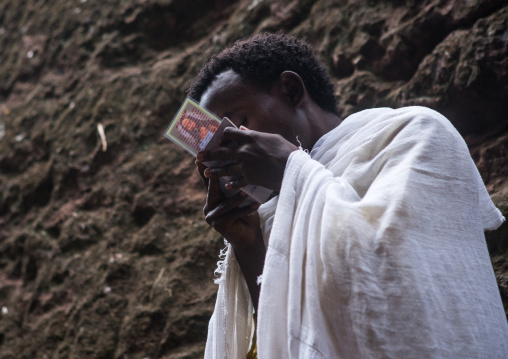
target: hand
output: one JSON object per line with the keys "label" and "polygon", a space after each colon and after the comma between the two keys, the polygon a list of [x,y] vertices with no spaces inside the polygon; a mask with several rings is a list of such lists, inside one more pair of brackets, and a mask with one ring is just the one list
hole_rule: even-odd
{"label": "hand", "polygon": [[[235,160],[236,162],[222,167],[208,168],[204,171],[204,177],[216,179],[226,176],[238,176],[225,186],[229,189],[239,189],[249,184],[265,187],[279,192],[289,154],[299,148],[279,135],[253,131],[245,129],[226,128],[221,139],[219,148],[198,153],[197,160],[202,161],[224,161]],[[237,143],[236,147],[224,147],[232,143]]]}
{"label": "hand", "polygon": [[206,203],[203,209],[206,221],[230,243],[236,249],[245,249],[250,247],[257,241],[262,240],[262,236],[257,211],[260,205],[256,203],[241,208],[237,207],[246,199],[246,194],[240,192],[230,198],[226,198],[221,192],[218,178],[206,178],[203,173],[207,169],[201,162],[195,161],[199,172],[208,191],[207,196]]}

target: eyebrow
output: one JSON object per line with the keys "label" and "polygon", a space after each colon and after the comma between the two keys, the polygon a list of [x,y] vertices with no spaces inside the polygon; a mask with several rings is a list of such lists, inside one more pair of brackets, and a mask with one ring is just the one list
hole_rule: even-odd
{"label": "eyebrow", "polygon": [[231,120],[232,115],[236,112],[234,111],[227,111],[223,114],[222,118],[227,117]]}

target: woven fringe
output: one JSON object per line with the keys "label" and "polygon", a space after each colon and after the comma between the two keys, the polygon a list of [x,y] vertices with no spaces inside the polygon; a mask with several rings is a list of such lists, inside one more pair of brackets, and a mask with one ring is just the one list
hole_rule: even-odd
{"label": "woven fringe", "polygon": [[214,281],[215,284],[220,284],[225,281],[224,280],[225,276],[223,275],[226,273],[227,267],[226,258],[229,248],[229,244],[225,239],[224,242],[226,247],[220,250],[219,257],[220,260],[217,263],[217,267],[214,272],[215,277],[217,277]]}

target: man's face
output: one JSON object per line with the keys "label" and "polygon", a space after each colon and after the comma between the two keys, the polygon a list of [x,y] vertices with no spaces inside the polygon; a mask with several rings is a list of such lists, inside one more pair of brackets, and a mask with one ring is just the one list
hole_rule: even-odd
{"label": "man's face", "polygon": [[237,127],[244,126],[251,130],[282,135],[288,141],[298,146],[295,136],[299,135],[295,110],[281,92],[277,83],[269,90],[265,87],[249,83],[244,80],[234,71],[229,70],[218,75],[201,97],[200,104],[214,113],[221,118],[228,117]]}

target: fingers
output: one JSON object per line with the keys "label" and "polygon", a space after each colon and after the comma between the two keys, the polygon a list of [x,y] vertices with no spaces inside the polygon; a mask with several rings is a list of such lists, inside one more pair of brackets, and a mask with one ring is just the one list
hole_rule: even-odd
{"label": "fingers", "polygon": [[252,135],[252,131],[248,130],[245,126],[240,126],[243,128],[239,129],[231,127],[225,128],[223,134],[219,143],[221,145],[226,144],[231,142],[244,143],[248,141]]}
{"label": "fingers", "polygon": [[260,205],[254,206],[246,206],[239,209],[239,205],[246,199],[247,195],[243,192],[239,192],[234,196],[230,198],[226,198],[214,207],[209,207],[204,209],[205,215],[205,219],[207,223],[214,227],[219,223],[226,221],[233,221],[237,219],[247,215],[257,210]]}
{"label": "fingers", "polygon": [[234,176],[242,173],[241,163],[236,162],[222,167],[209,168],[205,169],[204,174],[205,178],[218,178],[228,176]]}
{"label": "fingers", "polygon": [[209,211],[216,207],[220,203],[224,196],[220,193],[220,184],[218,179],[212,179],[208,180],[207,178],[208,184],[208,188],[206,200],[205,205],[203,209],[205,216],[209,213]]}
{"label": "fingers", "polygon": [[244,176],[240,176],[242,177],[235,178],[235,179],[228,182],[225,186],[226,189],[230,190],[234,190],[241,189],[249,184],[246,177]]}
{"label": "fingers", "polygon": [[214,219],[209,222],[216,230],[220,232],[225,227],[232,222],[240,220],[254,213],[259,209],[259,205],[260,204],[256,203],[249,206],[247,206],[233,210],[221,216]]}
{"label": "fingers", "polygon": [[215,161],[224,161],[235,160],[237,159],[236,152],[232,148],[224,147],[220,147],[215,149],[199,152],[196,157],[198,161],[202,162]]}
{"label": "fingers", "polygon": [[246,216],[252,213],[256,212],[260,205],[259,203],[254,203],[250,205],[239,208],[238,205],[245,200],[245,194],[241,192],[235,196],[239,196],[240,200],[237,198],[229,204],[222,204],[213,210],[208,213],[205,218],[208,223],[215,228],[219,226],[223,223],[230,223]]}
{"label": "fingers", "polygon": [[196,159],[195,163],[199,174],[202,180],[205,187],[206,188],[208,189],[208,185],[209,181],[208,178],[205,177],[204,173],[207,168],[204,164],[197,160]]}
{"label": "fingers", "polygon": [[246,143],[251,142],[253,136],[255,132],[248,129],[242,126],[243,129],[239,129],[231,127],[225,128],[223,134],[219,143],[220,147],[213,149],[199,152],[195,158],[200,162],[223,161],[225,162],[237,161],[241,154],[238,150],[239,146]]}
{"label": "fingers", "polygon": [[204,211],[205,216],[208,216],[210,214],[217,216],[222,214],[236,207],[244,201],[247,195],[242,192],[240,192],[229,198],[228,198],[220,194],[220,200],[214,197],[210,192],[213,189],[214,183],[219,182],[218,180],[214,179],[210,179],[210,183],[211,183],[208,196]]}
{"label": "fingers", "polygon": [[220,183],[218,178],[212,178],[210,179],[209,180],[209,184],[207,196],[207,204],[209,207],[214,207],[221,201],[223,196],[221,195],[220,188]]}

